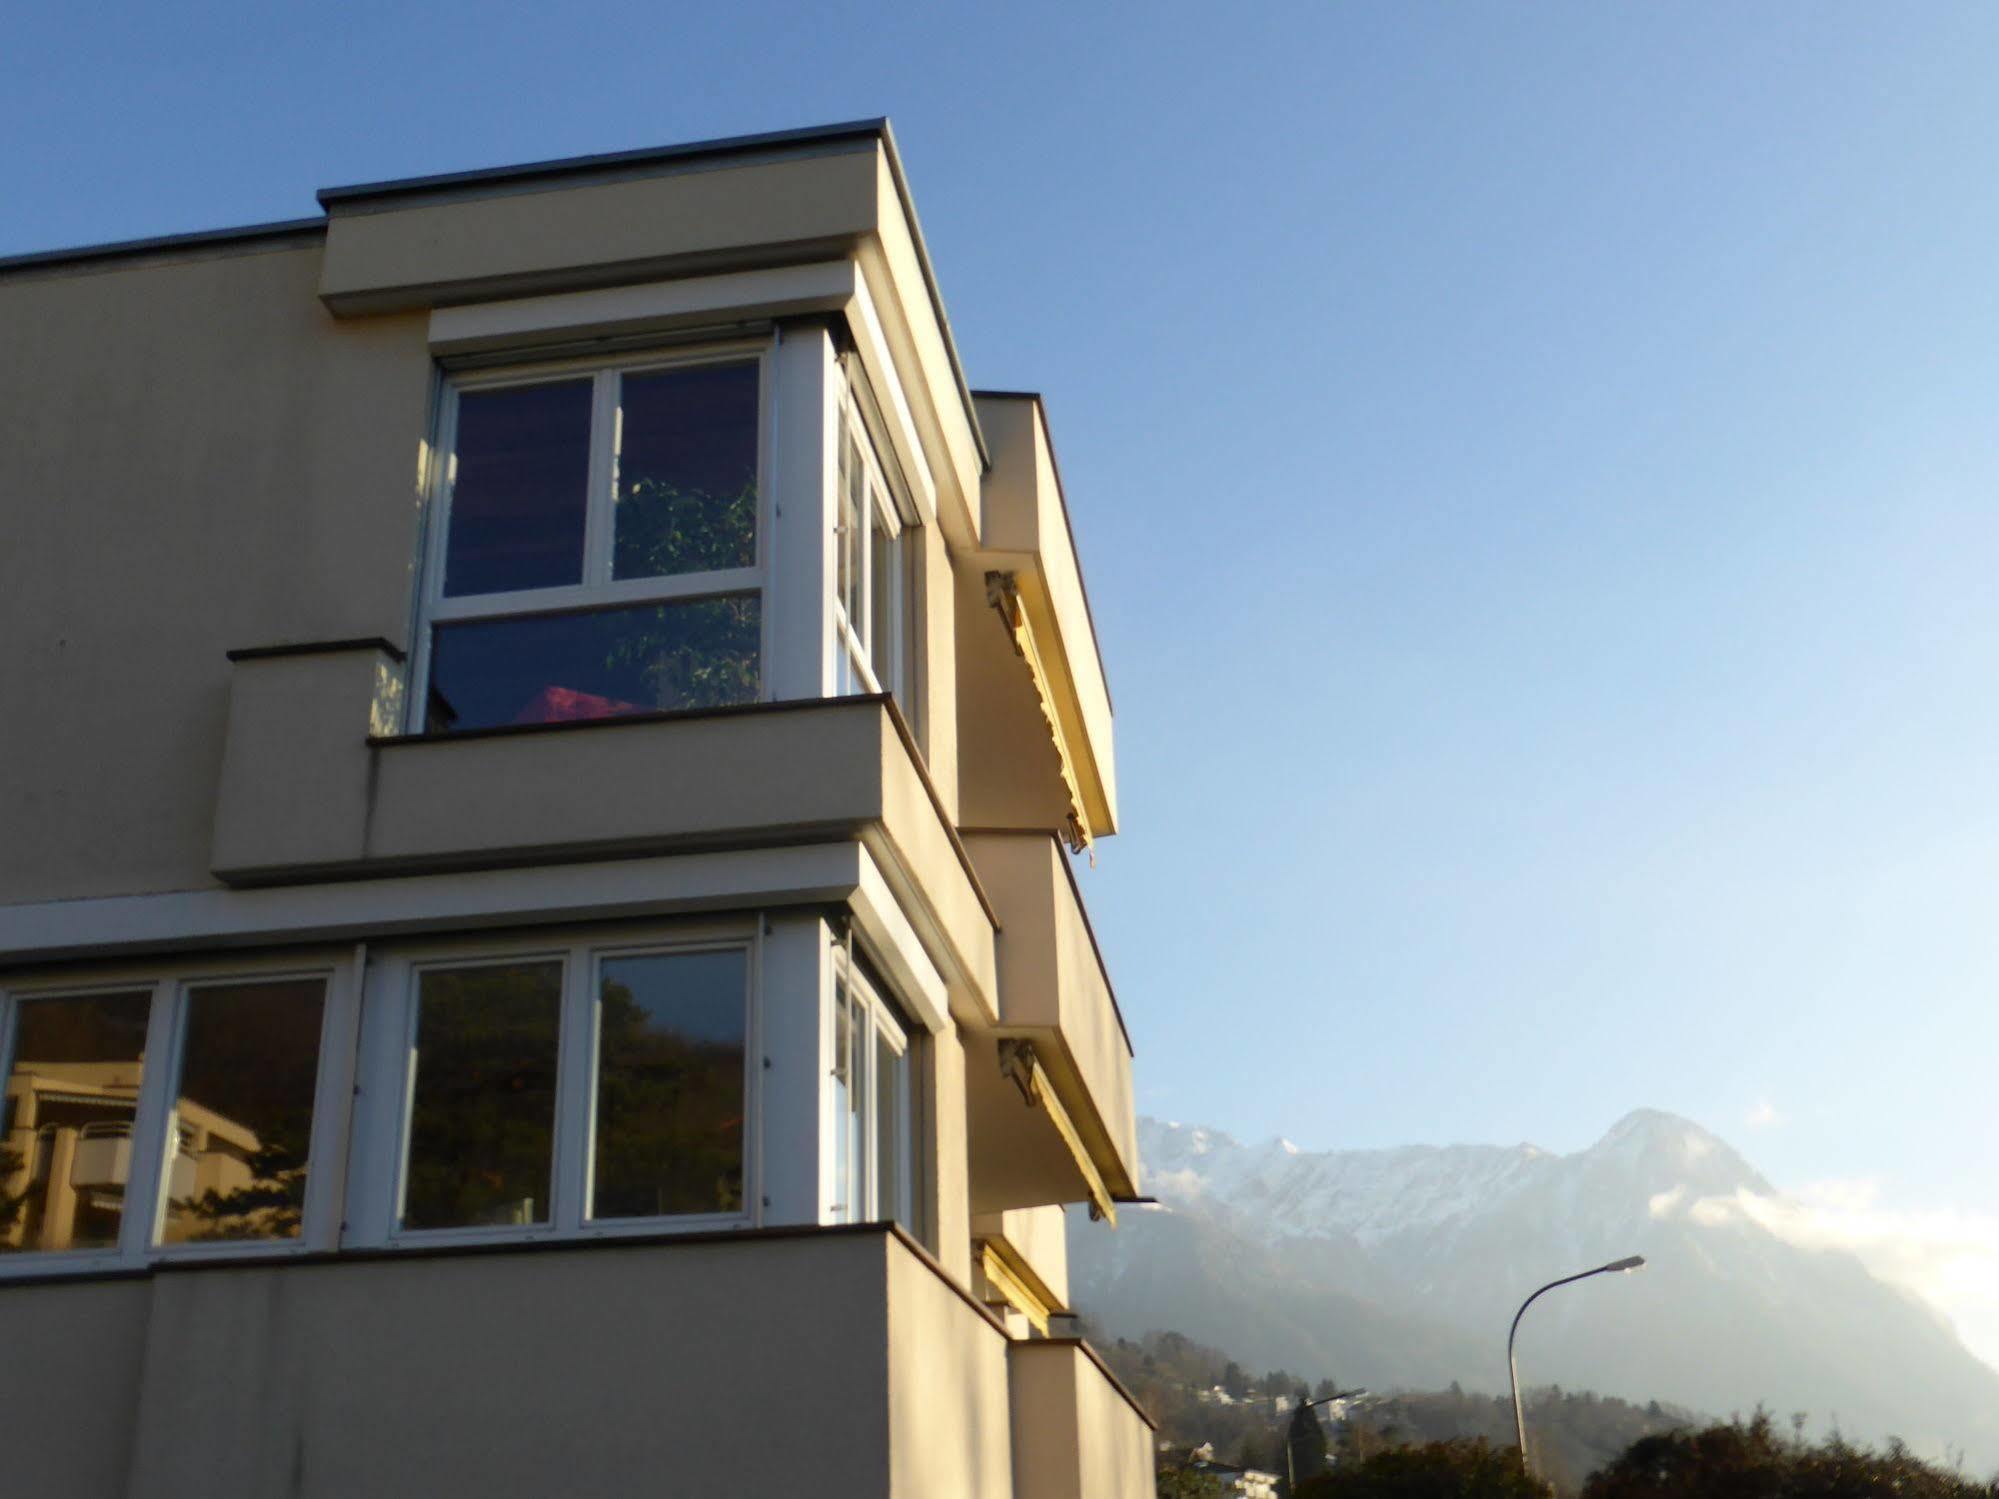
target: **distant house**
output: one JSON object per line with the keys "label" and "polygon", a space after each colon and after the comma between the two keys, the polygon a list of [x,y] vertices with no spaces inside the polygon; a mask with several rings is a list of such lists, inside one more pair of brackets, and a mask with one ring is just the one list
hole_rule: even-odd
{"label": "distant house", "polygon": [[1187,1466],[1190,1470],[1218,1479],[1228,1486],[1228,1491],[1242,1499],[1278,1499],[1280,1476],[1274,1473],[1234,1466],[1216,1461],[1212,1443],[1204,1443],[1189,1454]]}
{"label": "distant house", "polygon": [[322,191],[311,219],[0,261],[0,702],[0,1265],[0,1384],[8,1493],[76,1496],[719,1493],[1145,1499],[1154,1492],[1151,1423],[1069,1323],[1063,1204],[1108,1221],[1139,1191],[1129,1043],[1071,860],[1118,825],[1110,699],[1042,401],[968,389],[890,131],[868,123]]}

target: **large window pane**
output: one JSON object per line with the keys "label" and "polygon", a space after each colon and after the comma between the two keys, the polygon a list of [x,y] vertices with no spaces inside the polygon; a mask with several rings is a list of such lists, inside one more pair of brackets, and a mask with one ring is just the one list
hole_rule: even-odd
{"label": "large window pane", "polygon": [[168,1145],[166,1209],[160,1242],[295,1238],[300,1234],[317,1075],[325,983],[318,978],[199,987],[188,994],[180,1075]]}
{"label": "large window pane", "polygon": [[0,1137],[0,1253],[113,1248],[118,1243],[132,1156],[132,1128],[141,1083],[151,990],[24,1002],[19,1005],[6,1086],[6,1122]]}
{"label": "large window pane", "polygon": [[416,1043],[402,1226],[411,1229],[530,1224],[548,1221],[562,981],[561,962],[544,962],[424,970],[419,979]]}
{"label": "large window pane", "polygon": [[465,391],[459,397],[443,592],[448,596],[474,595],[580,583],[582,576],[593,385],[588,379],[501,389]]}
{"label": "large window pane", "polygon": [[629,374],[621,379],[613,572],[616,578],[644,577],[753,566],[756,560],[758,399],[758,366],[748,363]]}
{"label": "large window pane", "polygon": [[596,1138],[592,1215],[600,1219],[739,1212],[743,1202],[744,1078],[746,1023],[746,954],[738,951],[605,958],[600,968]]}
{"label": "large window pane", "polygon": [[429,732],[595,718],[663,709],[705,707],[754,701],[760,693],[760,609],[758,595],[746,594],[685,602],[563,614],[524,616],[438,626],[434,632],[426,728]]}

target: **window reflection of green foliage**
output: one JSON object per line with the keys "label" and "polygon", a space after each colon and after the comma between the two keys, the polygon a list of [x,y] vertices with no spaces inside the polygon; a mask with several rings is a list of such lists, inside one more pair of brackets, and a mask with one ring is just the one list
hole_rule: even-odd
{"label": "window reflection of green foliage", "polygon": [[732,495],[716,494],[645,476],[620,485],[615,529],[614,578],[651,577],[754,566],[756,551],[757,492],[753,475]]}
{"label": "window reflection of green foliage", "polygon": [[598,1120],[593,1212],[598,1218],[740,1212],[743,1200],[743,1042],[696,1040],[659,1026],[623,982],[607,981],[601,991]]}
{"label": "window reflection of green foliage", "polygon": [[408,1228],[437,1228],[489,1223],[512,1205],[531,1200],[535,1221],[545,1221],[548,1214],[560,987],[559,965],[541,963],[426,972],[422,979],[418,1028],[418,1076],[413,1100],[403,1223]]}
{"label": "window reflection of green foliage", "polygon": [[248,1185],[225,1193],[210,1189],[199,1197],[173,1206],[200,1221],[182,1236],[189,1242],[297,1237],[301,1229],[305,1191],[309,1116],[286,1119],[279,1132],[265,1138],[248,1160],[252,1180]]}
{"label": "window reflection of green foliage", "polygon": [[611,669],[636,669],[643,675],[657,709],[714,707],[754,701],[760,693],[760,608],[756,595],[734,595],[660,607],[640,615],[616,638],[606,664]]}

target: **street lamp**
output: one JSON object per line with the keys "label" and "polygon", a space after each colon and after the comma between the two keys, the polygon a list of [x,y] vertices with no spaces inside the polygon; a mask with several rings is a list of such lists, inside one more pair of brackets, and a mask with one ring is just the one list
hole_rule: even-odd
{"label": "street lamp", "polygon": [[1553,1281],[1537,1289],[1522,1304],[1513,1319],[1508,1338],[1509,1375],[1516,1425],[1516,1435],[1523,1471],[1531,1474],[1525,1440],[1524,1419],[1519,1390],[1514,1344],[1521,1318],[1532,1303],[1547,1291],[1600,1274],[1616,1272],[1627,1273],[1643,1266],[1646,1262],[1642,1256],[1634,1255]]}

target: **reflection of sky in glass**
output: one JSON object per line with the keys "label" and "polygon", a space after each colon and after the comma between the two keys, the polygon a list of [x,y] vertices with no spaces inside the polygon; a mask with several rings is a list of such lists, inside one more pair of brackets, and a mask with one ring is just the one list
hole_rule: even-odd
{"label": "reflection of sky in glass", "polygon": [[622,985],[648,1017],[648,1029],[658,1033],[676,1034],[693,1042],[718,1045],[741,1045],[744,1032],[745,956],[741,950],[606,959],[602,964],[602,986]]}
{"label": "reflection of sky in glass", "polygon": [[577,583],[581,579],[592,387],[587,380],[464,393],[460,398],[443,593],[450,597]]}

